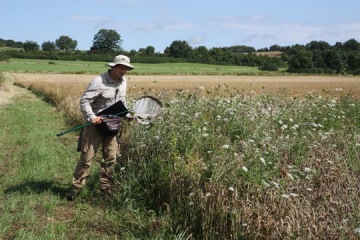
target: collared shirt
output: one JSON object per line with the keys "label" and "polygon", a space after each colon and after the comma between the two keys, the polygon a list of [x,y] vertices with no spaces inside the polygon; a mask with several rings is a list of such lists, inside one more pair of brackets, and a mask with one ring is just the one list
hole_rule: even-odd
{"label": "collared shirt", "polygon": [[89,85],[86,90],[83,94],[80,100],[80,105],[84,118],[87,122],[91,122],[95,118],[97,113],[109,106],[120,100],[121,100],[126,108],[126,90],[127,86],[125,77],[122,78],[121,81],[115,82],[110,78],[109,71],[94,78]]}

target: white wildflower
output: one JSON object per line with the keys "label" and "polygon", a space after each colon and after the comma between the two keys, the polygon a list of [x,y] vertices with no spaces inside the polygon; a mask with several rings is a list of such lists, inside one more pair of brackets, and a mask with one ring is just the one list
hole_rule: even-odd
{"label": "white wildflower", "polygon": [[279,124],[282,125],[284,123],[280,120],[279,119]]}
{"label": "white wildflower", "polygon": [[189,205],[193,205],[194,203],[193,202],[189,202]]}
{"label": "white wildflower", "polygon": [[211,193],[206,193],[206,197],[212,196],[211,195]]}
{"label": "white wildflower", "polygon": [[304,170],[306,172],[311,172],[311,168],[305,167]]}
{"label": "white wildflower", "polygon": [[124,171],[125,169],[125,167],[121,167],[120,170],[120,171]]}
{"label": "white wildflower", "polygon": [[287,176],[292,180],[294,180],[294,178],[291,174],[287,172]]}
{"label": "white wildflower", "polygon": [[265,161],[265,159],[261,157],[260,160],[264,165],[266,164]]}
{"label": "white wildflower", "polygon": [[248,172],[248,169],[244,166],[242,166],[242,170],[246,172]]}
{"label": "white wildflower", "polygon": [[288,121],[293,122],[293,119],[291,118],[288,119],[290,120]]}
{"label": "white wildflower", "polygon": [[286,124],[285,124],[281,126],[281,129],[284,130],[288,129],[288,125]]}
{"label": "white wildflower", "polygon": [[294,126],[292,126],[292,129],[295,130],[299,128],[299,125],[298,124],[294,124]]}
{"label": "white wildflower", "polygon": [[262,182],[265,187],[270,187],[270,186],[267,182],[263,181]]}
{"label": "white wildflower", "polygon": [[203,134],[202,136],[206,138],[207,137],[210,135],[207,133]]}
{"label": "white wildflower", "polygon": [[269,112],[265,109],[261,109],[260,112],[265,115],[269,115]]}
{"label": "white wildflower", "polygon": [[229,149],[229,145],[223,145],[222,148],[227,149]]}
{"label": "white wildflower", "polygon": [[234,188],[233,187],[229,187],[229,190],[233,192],[234,190]]}
{"label": "white wildflower", "polygon": [[272,181],[272,182],[277,189],[281,189],[280,188],[278,183]]}

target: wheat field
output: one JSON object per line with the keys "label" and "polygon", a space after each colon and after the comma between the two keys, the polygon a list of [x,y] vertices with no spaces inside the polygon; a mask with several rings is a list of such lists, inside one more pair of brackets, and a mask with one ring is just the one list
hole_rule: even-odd
{"label": "wheat field", "polygon": [[[132,93],[137,88],[148,91],[149,89],[153,91],[175,91],[180,89],[192,91],[201,86],[206,90],[212,91],[217,86],[227,85],[231,89],[236,89],[249,94],[253,92],[260,93],[275,94],[306,95],[310,93],[317,93],[321,94],[324,92],[332,94],[350,94],[353,96],[360,96],[360,77],[328,76],[243,76],[221,75],[217,76],[193,75],[127,75],[129,92]],[[87,85],[96,75],[57,74],[21,73],[11,73],[15,80],[27,86],[36,83],[56,83],[60,86],[68,86],[72,89],[83,91]],[[73,87],[79,85],[79,89]]]}

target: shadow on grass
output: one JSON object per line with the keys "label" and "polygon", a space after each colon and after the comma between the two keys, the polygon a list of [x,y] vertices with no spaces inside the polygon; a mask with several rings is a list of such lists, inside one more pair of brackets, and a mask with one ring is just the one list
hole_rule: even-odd
{"label": "shadow on grass", "polygon": [[27,194],[40,194],[46,192],[50,192],[62,198],[64,198],[70,189],[70,187],[71,186],[52,181],[29,181],[31,182],[27,182],[7,188],[4,192],[6,194],[14,193]]}

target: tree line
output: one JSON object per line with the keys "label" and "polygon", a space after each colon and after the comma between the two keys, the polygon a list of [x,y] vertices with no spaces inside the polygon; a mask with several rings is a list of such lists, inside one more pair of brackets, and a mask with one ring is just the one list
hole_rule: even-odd
{"label": "tree line", "polygon": [[[165,63],[184,62],[225,65],[250,66],[257,67],[261,70],[268,71],[278,71],[279,68],[286,68],[288,72],[314,74],[347,74],[360,75],[360,44],[356,39],[351,39],[343,43],[339,42],[333,45],[323,41],[312,41],[305,45],[298,44],[291,46],[285,46],[273,45],[268,48],[258,49],[243,45],[227,47],[216,47],[209,49],[203,46],[193,48],[186,41],[176,40],[166,47],[163,52],[155,52],[154,46],[149,46],[136,50],[124,51],[121,46],[123,40],[120,35],[116,30],[102,29],[94,35],[93,43],[90,49],[86,51],[81,51],[77,49],[77,41],[68,36],[61,36],[53,42],[49,41],[42,43],[41,47],[35,42],[31,41],[21,42],[17,42],[13,40],[5,40],[0,38],[0,47],[7,47],[13,49],[22,49],[17,51],[16,50],[0,51],[0,60],[5,60],[11,58],[33,58],[38,59],[61,60],[103,61],[108,62],[113,60],[113,56],[119,54],[125,54],[131,57],[133,63]],[[281,58],[271,57],[260,53],[281,51]]]}

